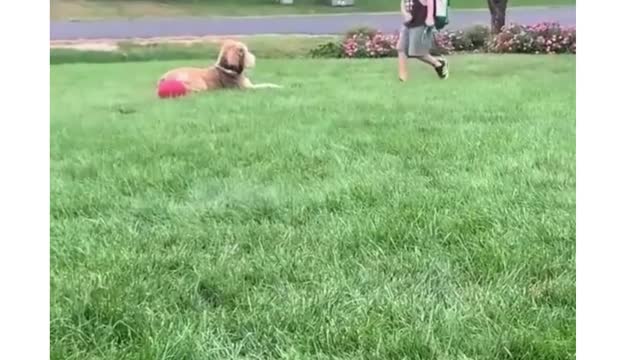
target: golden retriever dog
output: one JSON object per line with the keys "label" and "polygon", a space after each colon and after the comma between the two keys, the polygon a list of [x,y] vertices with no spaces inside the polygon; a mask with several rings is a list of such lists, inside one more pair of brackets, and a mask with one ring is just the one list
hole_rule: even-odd
{"label": "golden retriever dog", "polygon": [[187,92],[197,92],[221,89],[246,89],[269,88],[282,88],[278,85],[272,84],[254,84],[245,75],[245,70],[251,68],[255,68],[255,57],[249,50],[245,44],[239,41],[227,40],[222,45],[216,62],[213,66],[206,68],[195,68],[187,67],[177,68],[169,71],[162,76],[157,84],[159,84],[166,80],[173,80],[181,82],[186,88]]}

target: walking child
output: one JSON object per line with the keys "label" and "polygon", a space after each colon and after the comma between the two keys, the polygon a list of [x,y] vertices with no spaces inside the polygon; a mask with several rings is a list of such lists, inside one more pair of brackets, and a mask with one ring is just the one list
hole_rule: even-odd
{"label": "walking child", "polygon": [[407,61],[408,58],[415,58],[433,67],[437,74],[442,79],[446,79],[449,73],[447,60],[444,57],[436,58],[429,53],[434,41],[435,19],[435,4],[436,0],[401,0],[401,11],[404,21],[398,44],[398,62],[399,80],[404,81],[408,80]]}

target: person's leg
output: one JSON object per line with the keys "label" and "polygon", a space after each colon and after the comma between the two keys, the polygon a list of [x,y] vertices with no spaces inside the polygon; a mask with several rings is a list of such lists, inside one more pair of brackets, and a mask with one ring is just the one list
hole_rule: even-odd
{"label": "person's leg", "polygon": [[404,81],[408,80],[407,61],[407,55],[403,52],[399,51],[398,54],[398,76],[400,80],[404,82]]}
{"label": "person's leg", "polygon": [[398,76],[401,81],[406,81],[408,78],[407,64],[408,38],[408,33],[406,27],[403,27],[402,31],[401,31],[397,47],[398,57]]}
{"label": "person's leg", "polygon": [[436,72],[438,76],[442,79],[446,79],[449,75],[448,62],[444,57],[438,58],[432,56],[432,55],[428,54],[419,59],[419,60],[428,64],[432,66]]}
{"label": "person's leg", "polygon": [[431,55],[430,52],[434,42],[434,38],[433,29],[428,29],[424,31],[420,41],[422,52],[422,56],[417,59],[432,66],[438,75],[442,79],[446,79],[448,76],[448,63],[446,59],[442,57],[438,58]]}
{"label": "person's leg", "polygon": [[435,68],[439,67],[442,65],[441,60],[435,57],[430,54],[427,54],[417,59],[432,66]]}

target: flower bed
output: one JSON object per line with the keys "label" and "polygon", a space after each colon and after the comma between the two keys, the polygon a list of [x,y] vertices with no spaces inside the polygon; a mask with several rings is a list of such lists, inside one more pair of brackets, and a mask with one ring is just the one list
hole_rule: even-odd
{"label": "flower bed", "polygon": [[[491,34],[488,27],[479,25],[462,30],[454,31],[441,31],[436,34],[433,52],[437,54],[449,54],[453,52],[477,52],[541,54],[576,53],[576,27],[563,27],[556,23],[542,23],[530,26],[511,24],[504,27],[500,33],[495,35]],[[399,38],[399,33],[385,34],[373,29],[365,28],[358,28],[347,33],[341,41],[337,42],[324,44],[312,50],[310,56],[315,57],[348,58],[380,58],[397,56],[396,46]]]}
{"label": "flower bed", "polygon": [[524,26],[516,24],[512,24],[505,26],[501,32],[491,39],[488,45],[489,51],[500,53],[533,53],[537,54],[576,53],[576,27],[571,27],[565,28],[556,23],[542,23],[531,26]]}

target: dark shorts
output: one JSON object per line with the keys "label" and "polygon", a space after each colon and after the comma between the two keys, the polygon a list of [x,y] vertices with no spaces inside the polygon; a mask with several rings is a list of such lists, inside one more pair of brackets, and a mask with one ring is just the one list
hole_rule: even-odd
{"label": "dark shorts", "polygon": [[433,44],[434,33],[433,28],[428,28],[425,26],[414,27],[410,28],[403,26],[400,32],[400,37],[398,47],[398,51],[403,53],[410,57],[422,57],[429,54],[429,51]]}

